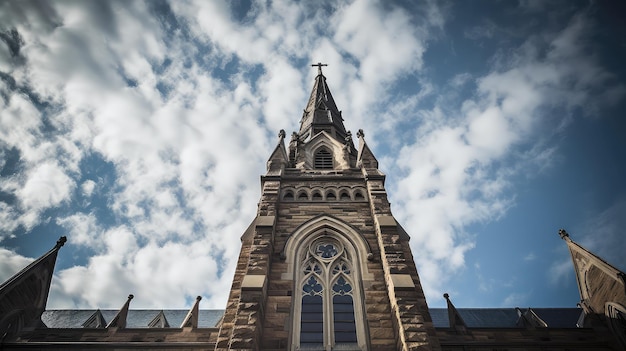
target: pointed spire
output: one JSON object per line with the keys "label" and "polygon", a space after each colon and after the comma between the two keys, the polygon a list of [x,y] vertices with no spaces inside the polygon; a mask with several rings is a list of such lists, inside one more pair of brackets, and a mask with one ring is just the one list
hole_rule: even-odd
{"label": "pointed spire", "polygon": [[106,322],[100,310],[101,309],[97,309],[84,323],[83,321],[82,327],[85,328],[97,328],[97,329],[106,327]]}
{"label": "pointed spire", "polygon": [[148,327],[153,328],[168,328],[170,327],[169,322],[168,322],[163,310],[161,310],[158,315],[154,317],[150,323],[149,321]]}
{"label": "pointed spire", "polygon": [[289,163],[289,157],[284,143],[284,139],[286,135],[285,130],[281,129],[278,134],[279,140],[277,145],[272,153],[269,158],[266,165],[268,174],[280,174]]}
{"label": "pointed spire", "polygon": [[130,302],[134,297],[134,295],[130,294],[127,299],[127,300],[123,306],[118,312],[115,317],[111,320],[107,326],[107,328],[114,327],[121,328],[125,328],[126,326],[127,318]]}
{"label": "pointed spire", "polygon": [[0,285],[0,336],[9,331],[8,328],[13,324],[12,331],[19,332],[15,327],[14,319],[22,319],[24,327],[31,328],[36,327],[41,325],[41,315],[45,309],[55,265],[59,249],[64,245],[67,240],[65,236],[62,235],[51,250],[46,253],[16,274]]}
{"label": "pointed spire", "polygon": [[467,331],[467,326],[464,321],[460,314],[456,308],[451,301],[448,293],[444,293],[443,296],[446,300],[448,313],[449,327],[455,330],[460,333],[465,334]]}
{"label": "pointed spire", "polygon": [[316,76],[314,85],[307,105],[303,113],[299,134],[302,141],[307,141],[319,132],[324,131],[328,133],[341,142],[343,142],[347,134],[343,123],[343,119],[341,113],[338,109],[326,81],[326,77],[322,73],[321,67],[328,64],[319,63],[311,66],[318,66],[318,75]]}
{"label": "pointed spire", "polygon": [[199,305],[200,302],[202,298],[201,296],[197,296],[196,301],[181,324],[180,328],[189,327],[196,328],[198,327]]}
{"label": "pointed spire", "polygon": [[366,168],[371,168],[378,169],[378,162],[376,158],[373,153],[367,145],[364,138],[365,138],[363,130],[359,129],[357,133],[357,136],[359,140],[359,147],[357,157],[357,167]]}

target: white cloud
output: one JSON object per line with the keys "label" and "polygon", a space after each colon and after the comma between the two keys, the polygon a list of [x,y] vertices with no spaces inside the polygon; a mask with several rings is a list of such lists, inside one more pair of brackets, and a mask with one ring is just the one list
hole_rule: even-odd
{"label": "white cloud", "polygon": [[103,229],[98,225],[96,216],[92,214],[77,213],[70,216],[62,218],[57,218],[56,223],[61,226],[64,227],[67,232],[68,240],[72,245],[82,245],[94,248],[100,248],[103,242],[102,239]]}
{"label": "white cloud", "polygon": [[37,211],[49,207],[55,206],[68,199],[71,191],[75,186],[74,182],[70,177],[66,175],[63,169],[53,162],[49,162],[40,165],[30,173],[24,185],[18,192],[19,197],[24,207],[28,209]]}
{"label": "white cloud", "polygon": [[0,248],[0,282],[4,282],[15,274],[22,270],[26,266],[34,261],[34,259],[22,256],[12,251],[2,248]]}
{"label": "white cloud", "polygon": [[96,185],[96,182],[92,180],[88,179],[90,180],[87,180],[81,184],[81,190],[83,195],[87,197],[90,197],[95,189]]}
{"label": "white cloud", "polygon": [[[413,143],[402,147],[393,167],[403,175],[391,196],[396,204],[395,212],[412,234],[411,245],[418,263],[428,298],[439,297],[447,278],[464,266],[464,254],[474,246],[474,240],[466,232],[468,225],[492,220],[502,216],[511,205],[515,195],[508,191],[514,170],[540,166],[536,160],[540,157],[544,164],[554,149],[539,149],[526,145],[541,144],[542,138],[550,137],[537,126],[559,125],[559,118],[550,119],[537,111],[558,106],[564,109],[565,121],[572,108],[585,106],[595,99],[594,88],[610,81],[610,75],[583,53],[585,49],[585,31],[589,26],[581,16],[574,18],[560,33],[531,38],[508,56],[501,55],[493,70],[483,77],[476,77],[477,86],[474,97],[464,101],[459,111],[444,98],[432,109],[426,112],[414,111],[425,118],[424,126],[416,131]],[[543,56],[538,53],[546,49],[548,53]],[[440,118],[442,113],[454,117]],[[497,171],[492,170],[497,162]],[[465,82],[470,77],[462,77]]]}
{"label": "white cloud", "polygon": [[[445,18],[437,4],[428,2],[409,10],[371,1],[342,2],[330,7],[278,1],[254,5],[246,14],[235,14],[227,2],[172,2],[172,13],[154,17],[150,2],[13,3],[0,5],[0,24],[16,27],[23,39],[23,63],[0,53],[1,68],[7,67],[17,84],[50,106],[42,110],[27,96],[13,92],[0,108],[0,146],[19,150],[21,173],[0,180],[0,189],[15,195],[20,208],[0,202],[3,236],[14,232],[21,224],[29,229],[41,221],[41,212],[69,202],[77,185],[85,197],[103,196],[113,221],[105,222],[94,213],[70,213],[55,222],[68,230],[71,243],[96,252],[86,264],[62,270],[54,281],[50,307],[119,307],[129,292],[136,294],[135,307],[181,307],[189,296],[204,295],[203,306],[223,308],[239,248],[239,237],[254,215],[259,194],[258,179],[280,128],[295,129],[316,71],[303,65],[324,60],[331,65],[324,69],[349,129],[365,128],[370,146],[383,145],[399,156],[380,157],[400,179],[390,190],[395,213],[413,237],[412,245],[428,294],[440,288],[450,274],[464,268],[466,252],[476,245],[467,225],[498,218],[511,204],[509,169],[493,172],[493,163],[505,159],[514,147],[533,140],[537,125],[536,109],[551,104],[564,104],[571,108],[587,105],[587,91],[607,76],[584,57],[578,38],[585,29],[584,20],[576,20],[559,35],[553,35],[545,57],[531,50],[542,38],[532,38],[482,78],[461,72],[448,83],[452,88],[476,86],[475,95],[456,110],[443,99],[427,110],[421,103],[439,92],[435,84],[420,75],[428,42],[443,26]],[[81,183],[81,164],[89,154],[114,168],[115,181],[107,188],[91,179]],[[423,86],[414,95],[393,97],[392,91],[398,80],[412,76]],[[388,132],[418,117],[423,121],[420,127],[403,130],[409,141],[385,140]],[[552,157],[539,149],[524,158]],[[610,99],[617,101],[621,91],[615,88]],[[2,92],[11,91],[3,81]]]}
{"label": "white cloud", "polygon": [[[136,297],[133,301],[133,308],[145,308],[159,306],[184,307],[190,297],[201,295],[215,297],[203,303],[203,308],[223,308],[225,301],[224,291],[228,291],[232,276],[217,277],[218,264],[214,258],[207,254],[207,249],[212,246],[209,240],[201,240],[191,245],[170,242],[162,246],[151,244],[138,247],[133,233],[123,226],[109,230],[103,235],[106,248],[102,254],[92,257],[86,266],[78,266],[64,270],[59,273],[59,279],[55,279],[51,295],[52,304],[67,307],[92,308],[116,308],[123,303],[125,296],[132,292]],[[73,296],[78,302],[65,301],[64,296]]]}

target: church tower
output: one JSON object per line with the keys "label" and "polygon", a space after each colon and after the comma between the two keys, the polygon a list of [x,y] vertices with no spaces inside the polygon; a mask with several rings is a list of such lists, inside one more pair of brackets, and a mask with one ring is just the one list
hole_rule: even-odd
{"label": "church tower", "polygon": [[384,187],[385,176],[378,168],[378,162],[367,144],[362,129],[357,133],[358,149],[354,145],[351,133],[345,129],[341,112],[336,105],[322,70],[322,64],[316,64],[318,71],[311,94],[302,116],[299,131],[293,133],[286,147],[284,130],[280,130],[278,143],[267,161],[267,173],[261,177],[262,192],[256,217],[242,236],[242,246],[229,298],[218,335],[216,350],[440,350],[409,244],[409,236],[393,217]]}

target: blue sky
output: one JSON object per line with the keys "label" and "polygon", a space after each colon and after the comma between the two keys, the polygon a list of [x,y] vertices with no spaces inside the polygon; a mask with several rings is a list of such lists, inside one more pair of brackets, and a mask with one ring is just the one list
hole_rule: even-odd
{"label": "blue sky", "polygon": [[5,1],[0,4],[0,280],[4,280],[54,245],[59,236],[68,235],[68,242],[59,255],[48,308],[116,308],[133,292],[133,308],[180,308],[191,305],[197,295],[203,295],[202,308],[224,308],[239,248],[239,238],[255,214],[260,191],[258,182],[280,130],[296,131],[316,73],[310,63],[327,62],[324,72],[348,130],[363,129],[386,177],[393,213],[411,236],[411,245],[430,307],[444,307],[443,292],[448,292],[457,307],[574,307],[579,299],[568,251],[556,233],[560,229],[622,270],[626,268],[625,244],[620,229],[626,227],[626,120],[626,67],[625,6],[620,2],[556,1],[291,2],[119,1]]}

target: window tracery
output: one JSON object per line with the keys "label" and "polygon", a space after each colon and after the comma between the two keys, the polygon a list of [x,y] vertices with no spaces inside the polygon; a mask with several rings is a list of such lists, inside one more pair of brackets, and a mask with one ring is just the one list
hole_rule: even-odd
{"label": "window tracery", "polygon": [[350,255],[341,242],[327,237],[322,237],[309,244],[301,258],[300,279],[295,280],[300,287],[298,298],[300,306],[299,337],[299,350],[321,350],[326,349],[325,345],[347,347],[351,349],[358,349],[357,324],[355,316],[355,287],[358,280],[350,264]]}

